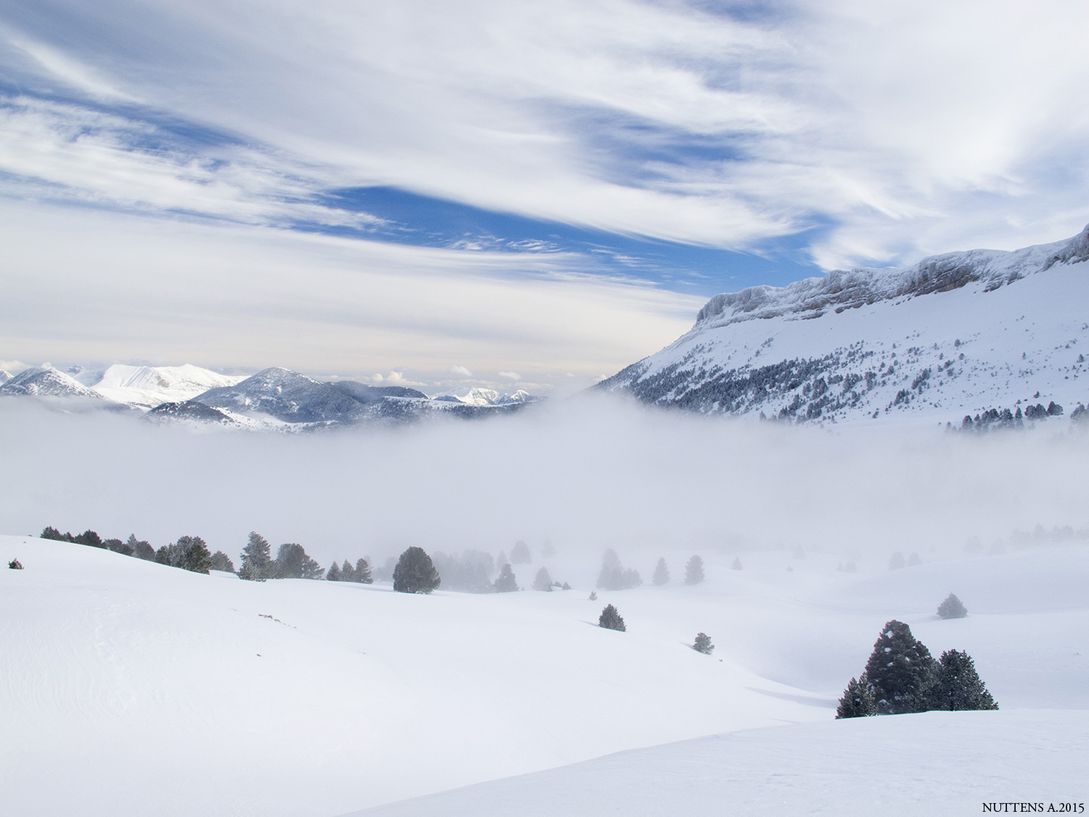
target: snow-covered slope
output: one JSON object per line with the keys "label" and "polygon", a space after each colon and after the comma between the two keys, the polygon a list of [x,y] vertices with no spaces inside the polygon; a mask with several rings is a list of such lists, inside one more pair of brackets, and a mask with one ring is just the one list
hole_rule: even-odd
{"label": "snow-covered slope", "polygon": [[55,398],[85,398],[98,399],[99,395],[67,374],[49,366],[27,368],[26,369],[0,385],[0,395],[19,395]]}
{"label": "snow-covered slope", "polygon": [[[860,801],[872,806],[873,783],[856,795],[845,785],[871,771],[891,774],[891,803],[907,796],[906,757],[926,802],[983,793],[982,786],[954,781],[959,753],[975,751],[971,768],[996,786],[995,799],[1035,797],[1049,756],[1056,776],[1083,751],[1089,695],[1089,659],[1079,645],[1089,627],[1089,604],[1084,593],[1089,553],[1073,547],[942,562],[893,572],[835,573],[833,556],[793,561],[783,552],[743,554],[745,569],[732,572],[729,557],[708,557],[708,583],[607,593],[590,603],[586,586],[568,592],[414,596],[391,593],[388,586],[296,581],[245,583],[226,575],[201,576],[70,543],[0,536],[0,559],[19,558],[24,571],[0,570],[0,709],[4,714],[0,812],[30,817],[45,815],[332,815],[671,741],[793,724],[789,727],[597,761],[602,765],[556,771],[572,787],[598,773],[623,813],[655,814],[628,799],[653,785],[714,800],[679,800],[674,813],[714,813],[730,802],[840,798],[822,813],[862,814]],[[954,647],[970,651],[1003,711],[953,716],[900,716],[858,725],[832,722],[833,700],[849,677],[858,673],[883,622],[903,618],[934,653]],[[541,802],[538,787],[514,779],[467,802],[508,804],[519,790],[535,799],[519,809],[488,807],[475,814],[580,814],[598,802],[569,788]],[[933,607],[953,588],[970,608],[968,619],[939,621]],[[604,603],[616,603],[629,625],[625,634],[594,626]],[[406,805],[397,814],[458,814],[458,799]],[[699,655],[687,646],[698,629],[710,633],[718,646],[714,656]],[[1049,793],[1055,799],[1079,796],[1069,789]],[[849,761],[831,768],[841,750]]]}
{"label": "snow-covered slope", "polygon": [[0,368],[0,385],[2,385],[12,378],[14,376],[9,372]]}
{"label": "snow-covered slope", "polygon": [[906,269],[839,271],[779,288],[763,286],[713,297],[700,312],[692,329],[664,350],[627,368],[600,384],[603,389],[628,392],[645,402],[709,413],[763,413],[767,416],[825,422],[888,419],[924,422],[958,421],[966,414],[1054,401],[1070,408],[1089,399],[1089,312],[1089,228],[1071,240],[1009,252],[979,250],[932,257]]}
{"label": "snow-covered slope", "polygon": [[184,402],[212,388],[229,387],[243,380],[243,376],[225,375],[189,364],[178,366],[136,366],[121,364],[109,366],[93,386],[94,391],[107,398],[116,402],[147,409],[169,402]]}
{"label": "snow-covered slope", "polygon": [[1084,768],[1089,751],[1089,711],[1072,712],[964,712],[861,719],[748,731],[623,753],[554,770],[487,783],[356,813],[356,817],[469,817],[516,814],[522,817],[599,817],[606,814],[669,817],[680,815],[728,814],[749,817],[779,817],[784,814],[847,817],[915,817],[920,814],[977,814],[985,803],[1003,802],[1055,804],[1085,801]]}

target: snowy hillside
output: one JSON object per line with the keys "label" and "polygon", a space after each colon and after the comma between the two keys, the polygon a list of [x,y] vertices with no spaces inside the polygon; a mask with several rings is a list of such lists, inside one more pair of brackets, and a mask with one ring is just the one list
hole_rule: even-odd
{"label": "snowy hillside", "polygon": [[756,414],[802,421],[832,422],[894,419],[901,422],[959,422],[963,416],[990,410],[1025,408],[1054,401],[1069,410],[1089,400],[1089,313],[1089,228],[1071,240],[1009,252],[979,250],[932,257],[906,269],[839,271],[779,288],[757,287],[712,298],[700,312],[692,329],[664,350],[628,367],[599,385],[606,390],[628,392],[645,402],[709,413]]}
{"label": "snowy hillside", "polygon": [[100,395],[116,402],[147,409],[169,402],[184,402],[212,388],[231,386],[243,380],[243,376],[224,375],[213,371],[188,364],[177,366],[136,366],[121,364],[115,364],[108,367],[92,388]]}
{"label": "snowy hillside", "polygon": [[734,814],[749,817],[774,817],[785,814],[849,817],[913,817],[920,814],[979,814],[982,803],[1002,802],[1058,804],[1085,797],[1085,787],[1080,784],[1089,747],[1089,711],[1075,712],[988,712],[928,713],[912,717],[862,719],[748,731],[623,753],[554,770],[487,783],[357,813],[351,817],[469,817],[518,814],[522,817],[595,817],[606,814],[670,817],[677,815]]}
{"label": "snowy hillside", "polygon": [[[396,807],[390,814],[588,814],[608,811],[583,782],[593,776],[624,805],[618,813],[656,814],[642,798],[651,787],[677,799],[671,813],[702,813],[732,802],[825,802],[826,813],[861,814],[859,802],[872,805],[873,783],[861,782],[868,769],[889,772],[892,805],[964,797],[1082,799],[1068,765],[1084,757],[1089,661],[1079,643],[1089,629],[1089,603],[1083,593],[1089,558],[1084,548],[1046,548],[857,574],[837,572],[832,554],[797,561],[784,552],[746,553],[744,570],[729,570],[730,558],[709,558],[707,584],[604,592],[592,603],[585,582],[570,591],[472,595],[440,591],[431,596],[396,595],[386,586],[299,581],[241,582],[228,574],[198,575],[75,544],[11,536],[0,537],[4,559],[19,558],[25,570],[0,570],[0,711],[5,712],[0,812],[22,815],[335,815],[629,750],[716,734],[730,736],[616,757]],[[969,650],[1003,711],[833,722],[834,698],[862,665],[883,622],[894,616],[906,620],[935,653],[953,647]],[[932,609],[954,587],[969,606],[969,618],[940,622]],[[617,604],[629,625],[625,634],[600,629],[595,619],[606,602]],[[710,657],[688,647],[697,629],[711,633],[718,647]],[[519,566],[519,582],[526,586],[537,564]],[[519,810],[498,807],[528,797]],[[961,781],[965,763],[978,775]],[[895,758],[876,750],[896,744]],[[984,742],[987,752],[962,758]]]}

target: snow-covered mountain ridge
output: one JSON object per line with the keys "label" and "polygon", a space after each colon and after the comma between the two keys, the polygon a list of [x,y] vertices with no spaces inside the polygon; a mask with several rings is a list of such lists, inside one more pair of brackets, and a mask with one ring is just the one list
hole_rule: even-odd
{"label": "snow-covered mountain ridge", "polygon": [[90,407],[138,410],[157,420],[223,424],[251,429],[297,430],[372,421],[407,421],[440,414],[471,417],[515,410],[536,400],[523,389],[507,395],[486,388],[472,388],[462,396],[444,395],[433,398],[419,390],[401,386],[375,386],[348,380],[320,381],[281,367],[268,368],[249,376],[223,374],[189,364],[157,367],[114,364],[100,372],[74,367],[67,373],[48,365],[30,368],[9,379],[0,378],[0,395],[43,397],[67,407]]}
{"label": "snow-covered mountain ridge", "polygon": [[1038,402],[1065,404],[1068,411],[1089,398],[1089,367],[1084,360],[1089,342],[1089,230],[1071,239],[1009,252],[980,250],[936,256],[900,270],[861,269],[835,272],[780,288],[763,286],[715,296],[702,308],[692,329],[668,347],[628,367],[598,385],[605,390],[627,392],[648,403],[715,414],[756,414],[800,421],[834,422],[888,419],[947,422],[994,408],[1012,410]]}

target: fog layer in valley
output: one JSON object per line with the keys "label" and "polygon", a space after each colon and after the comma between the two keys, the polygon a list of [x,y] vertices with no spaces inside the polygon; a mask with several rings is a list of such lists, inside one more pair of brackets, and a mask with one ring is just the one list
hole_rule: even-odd
{"label": "fog layer in valley", "polygon": [[62,413],[24,401],[0,402],[0,532],[37,534],[46,524],[77,532],[92,527],[105,537],[135,534],[158,546],[192,533],[236,559],[250,529],[263,533],[272,543],[299,542],[322,564],[366,555],[378,563],[412,543],[451,553],[470,548],[496,552],[523,538],[533,547],[551,544],[572,583],[592,581],[604,547],[613,547],[648,580],[653,556],[770,547],[824,550],[883,567],[891,551],[960,551],[971,536],[987,545],[1022,528],[1089,525],[1089,491],[1084,478],[1085,435],[1026,432],[975,437],[935,430],[861,429],[830,431],[657,412],[612,399],[595,397],[559,402],[513,416],[475,422],[454,421],[391,429],[360,428],[290,436],[153,425],[137,417]]}

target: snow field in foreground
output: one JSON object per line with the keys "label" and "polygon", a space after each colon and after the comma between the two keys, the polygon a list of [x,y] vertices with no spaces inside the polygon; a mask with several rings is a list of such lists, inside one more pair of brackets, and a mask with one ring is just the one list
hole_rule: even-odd
{"label": "snow field in foreground", "polygon": [[[588,589],[479,596],[442,592],[426,597],[395,594],[387,587],[299,581],[245,583],[226,575],[201,576],[78,545],[20,537],[0,537],[4,559],[19,557],[26,570],[0,572],[0,710],[3,714],[1,812],[22,815],[333,815],[639,748],[715,734],[784,726],[691,744],[697,762],[690,788],[706,797],[784,798],[800,803],[809,787],[834,799],[850,781],[824,766],[839,752],[858,759],[851,774],[879,773],[880,747],[917,746],[906,756],[921,764],[925,744],[945,746],[948,775],[929,788],[924,767],[915,777],[933,805],[953,782],[957,758],[978,740],[990,747],[976,767],[1013,775],[1015,757],[1058,755],[1065,745],[1083,760],[1089,671],[1083,648],[1089,613],[1084,591],[1089,552],[1066,547],[929,564],[894,572],[846,575],[815,557],[793,563],[782,553],[742,554],[746,570],[729,571],[731,557],[708,557],[709,583],[606,593],[589,603]],[[883,622],[894,617],[907,621],[935,655],[948,648],[968,649],[1003,711],[996,713],[886,718],[859,725],[831,722],[835,697],[861,668]],[[603,786],[638,791],[624,779],[625,763],[651,786],[654,764],[686,763],[689,749],[662,747],[660,760],[631,754],[595,761],[616,772]],[[971,614],[960,621],[938,621],[932,611],[950,590],[963,598]],[[602,605],[617,604],[630,630],[619,634],[595,626]],[[1011,782],[1056,781],[1066,767],[1055,761],[1050,779],[1030,763]],[[687,647],[699,629],[710,633],[718,648],[710,657]],[[796,743],[779,770],[758,760]],[[730,776],[733,763],[746,771],[744,783]],[[1079,710],[1062,715],[1025,708]],[[556,774],[586,775],[583,765]]]}

